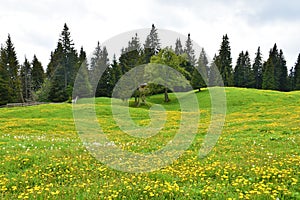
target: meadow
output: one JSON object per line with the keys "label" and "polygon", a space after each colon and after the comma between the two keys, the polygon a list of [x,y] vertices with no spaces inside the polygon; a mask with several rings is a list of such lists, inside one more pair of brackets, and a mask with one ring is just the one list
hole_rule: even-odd
{"label": "meadow", "polygon": [[[226,120],[222,134],[213,150],[205,158],[198,158],[199,150],[209,126],[211,114],[209,90],[205,89],[196,94],[199,101],[200,118],[197,135],[190,146],[179,159],[172,164],[162,169],[147,173],[131,173],[118,171],[108,167],[89,154],[79,137],[75,128],[72,112],[72,105],[67,103],[55,104],[48,104],[26,107],[0,108],[0,199],[300,199],[300,92],[282,92],[237,88],[226,88],[227,106]],[[137,124],[146,125],[150,122],[149,109],[152,104],[161,104],[166,110],[167,121],[164,128],[156,135],[146,139],[134,138],[122,133],[112,118],[109,98],[96,98],[96,109],[99,123],[107,135],[116,145],[125,150],[136,152],[147,152],[156,151],[169,142],[177,131],[180,123],[180,106],[174,94],[170,94],[171,102],[163,103],[163,95],[156,95],[147,97],[147,105],[130,108],[131,116]]]}

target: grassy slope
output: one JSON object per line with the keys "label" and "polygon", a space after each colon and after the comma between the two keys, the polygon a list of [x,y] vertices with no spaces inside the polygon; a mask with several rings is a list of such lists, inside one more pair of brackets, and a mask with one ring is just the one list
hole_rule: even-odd
{"label": "grassy slope", "polygon": [[[118,198],[127,197],[128,199],[147,198],[167,199],[174,198],[186,199],[191,198],[217,199],[232,198],[270,199],[281,198],[300,198],[300,152],[299,148],[300,140],[299,118],[300,114],[300,92],[283,93],[272,91],[262,91],[250,89],[226,88],[227,110],[226,122],[222,135],[213,151],[205,159],[199,159],[197,155],[210,121],[210,103],[208,89],[196,94],[200,104],[201,117],[197,136],[188,151],[178,160],[174,164],[156,172],[141,174],[133,174],[116,171],[106,167],[89,155],[83,146],[75,131],[72,115],[72,109],[70,104],[52,104],[18,108],[0,109],[0,199],[31,198],[41,199],[48,198],[66,199],[74,198],[81,199]],[[161,133],[148,139],[139,139],[123,134],[110,116],[110,100],[106,98],[97,99],[97,113],[100,123],[104,130],[115,143],[125,150],[140,152],[154,151],[165,145],[174,135],[178,129],[180,118],[180,108],[177,102],[171,94],[172,101],[165,105],[162,101],[162,94],[148,98],[148,104],[162,103],[167,112],[167,121]],[[148,105],[141,108],[130,108],[131,115],[138,124],[145,125],[149,124]]]}

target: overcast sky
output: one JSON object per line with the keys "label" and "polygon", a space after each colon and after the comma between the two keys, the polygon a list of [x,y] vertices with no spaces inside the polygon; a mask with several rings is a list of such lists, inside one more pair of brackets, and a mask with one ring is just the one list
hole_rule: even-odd
{"label": "overcast sky", "polygon": [[23,63],[25,55],[31,61],[34,53],[41,60],[45,68],[49,61],[50,54],[55,48],[64,23],[68,24],[71,32],[71,36],[78,50],[82,45],[88,54],[92,52],[98,41],[101,43],[118,34],[135,29],[150,28],[153,22],[158,29],[169,29],[185,35],[191,32],[191,37],[196,43],[205,48],[208,55],[211,59],[219,49],[223,34],[228,34],[232,51],[233,66],[235,66],[237,57],[240,51],[248,50],[253,61],[258,46],[261,46],[264,60],[267,59],[269,51],[276,41],[279,48],[283,50],[289,68],[293,66],[300,51],[300,1],[296,0],[281,1],[277,0],[209,0],[128,0],[124,1],[108,0],[103,1],[98,0],[0,0],[0,43],[4,44],[9,32],[18,54],[19,62]]}

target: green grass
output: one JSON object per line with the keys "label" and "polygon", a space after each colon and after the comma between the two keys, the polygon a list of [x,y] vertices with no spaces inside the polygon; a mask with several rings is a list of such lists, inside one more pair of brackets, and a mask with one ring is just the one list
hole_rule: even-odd
{"label": "green grass", "polygon": [[[0,109],[0,199],[152,199],[292,199],[300,199],[300,105],[300,92],[283,93],[279,92],[236,88],[226,88],[227,106],[226,122],[222,134],[213,150],[204,158],[199,158],[198,153],[210,123],[210,102],[209,91],[205,90],[196,94],[200,104],[199,111],[201,115],[198,132],[195,139],[187,151],[171,165],[160,170],[149,173],[129,173],[113,170],[91,156],[82,144],[76,132],[72,112],[72,104],[51,104],[28,107],[4,108]],[[178,101],[172,93],[170,103],[163,103],[163,95],[156,95],[147,98],[148,104],[138,108],[130,107],[130,114],[135,123],[144,126],[150,123],[149,108],[154,104],[162,104],[166,111],[166,122],[164,128],[156,135],[146,139],[136,138],[123,133],[112,118],[109,98],[96,98],[96,109],[99,123],[110,139],[121,148],[128,151],[145,153],[157,150],[167,144],[178,131],[181,115]]]}

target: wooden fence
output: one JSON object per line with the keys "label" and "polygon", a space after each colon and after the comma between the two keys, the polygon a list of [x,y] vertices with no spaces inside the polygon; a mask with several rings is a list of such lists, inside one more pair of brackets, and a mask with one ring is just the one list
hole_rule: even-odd
{"label": "wooden fence", "polygon": [[7,108],[12,107],[18,107],[31,106],[44,104],[48,104],[48,102],[27,102],[25,103],[9,103],[5,105],[1,106],[0,105],[0,109],[2,107],[9,107]]}

